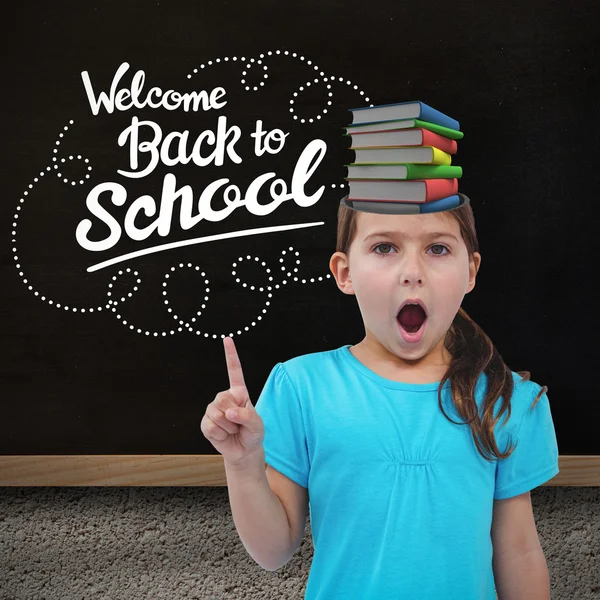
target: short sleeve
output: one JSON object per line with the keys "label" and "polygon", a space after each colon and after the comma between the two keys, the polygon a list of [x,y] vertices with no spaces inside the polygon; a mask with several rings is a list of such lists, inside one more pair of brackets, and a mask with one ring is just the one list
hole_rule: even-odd
{"label": "short sleeve", "polygon": [[305,428],[301,404],[293,384],[282,363],[278,363],[272,370],[267,379],[255,407],[264,422],[265,434],[263,443],[266,463],[303,487],[308,487],[308,479],[310,467]]}
{"label": "short sleeve", "polygon": [[[517,444],[513,452],[508,458],[496,462],[496,481],[494,499],[505,499],[519,495],[538,487],[551,479],[559,473],[559,457],[557,440],[548,398],[546,393],[542,394],[535,406],[531,410],[531,405],[541,389],[539,385],[528,403],[513,441]],[[500,448],[505,451],[505,446]]]}

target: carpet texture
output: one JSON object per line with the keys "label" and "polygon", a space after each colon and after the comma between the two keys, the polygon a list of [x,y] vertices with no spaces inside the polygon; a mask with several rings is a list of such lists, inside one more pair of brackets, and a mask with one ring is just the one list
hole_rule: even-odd
{"label": "carpet texture", "polygon": [[[31,488],[0,488],[0,600],[179,600],[203,599],[220,600],[270,599],[283,600],[303,598],[313,550],[309,522],[303,542],[294,557],[275,573],[264,570],[251,559],[237,536],[225,487]],[[538,530],[550,572],[553,600],[600,600],[600,488],[571,488],[541,487],[531,493]]]}

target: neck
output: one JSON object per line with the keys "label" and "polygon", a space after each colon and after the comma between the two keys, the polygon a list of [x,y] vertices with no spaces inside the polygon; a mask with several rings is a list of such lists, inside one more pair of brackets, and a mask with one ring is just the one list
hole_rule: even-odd
{"label": "neck", "polygon": [[376,340],[372,340],[367,336],[358,344],[350,348],[352,354],[370,369],[387,378],[408,383],[428,383],[441,380],[449,367],[452,356],[443,345],[443,340],[427,355],[415,360],[408,360],[400,358],[388,350]]}

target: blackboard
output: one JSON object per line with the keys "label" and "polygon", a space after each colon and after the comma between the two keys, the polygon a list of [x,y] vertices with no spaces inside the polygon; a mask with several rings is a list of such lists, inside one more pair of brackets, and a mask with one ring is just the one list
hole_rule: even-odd
{"label": "blackboard", "polygon": [[[1,255],[0,455],[216,454],[200,430],[200,419],[217,392],[228,387],[222,336],[234,334],[252,399],[256,400],[273,365],[298,355],[358,343],[365,334],[355,300],[339,292],[327,266],[335,249],[336,215],[352,153],[342,133],[351,108],[420,99],[458,120],[465,135],[453,162],[465,170],[459,188],[471,198],[483,260],[475,290],[464,298],[463,308],[484,329],[512,370],[529,370],[534,381],[548,387],[561,455],[600,456],[600,408],[592,379],[597,361],[591,348],[600,324],[596,304],[594,255],[599,208],[592,179],[600,157],[595,121],[600,21],[597,2],[439,2],[307,2],[292,4],[273,1],[207,3],[116,1],[47,3],[27,0],[12,4],[3,29]],[[198,220],[198,199],[213,181],[228,179],[228,202],[219,186],[210,212]],[[253,212],[242,202],[224,218],[224,213],[265,175]],[[257,155],[254,136],[260,128],[270,136],[269,149]],[[295,199],[282,201],[296,177]],[[266,192],[275,179],[276,208]],[[218,134],[220,153],[210,146],[211,134]]]}

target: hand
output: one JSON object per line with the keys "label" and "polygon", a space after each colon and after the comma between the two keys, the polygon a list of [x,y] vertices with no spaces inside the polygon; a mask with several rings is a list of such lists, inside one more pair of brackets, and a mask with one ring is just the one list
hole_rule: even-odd
{"label": "hand", "polygon": [[262,449],[262,445],[264,437],[264,425],[262,419],[255,409],[250,399],[244,380],[241,364],[232,337],[223,337],[230,386],[228,390],[217,393],[216,397],[207,407],[201,423],[201,430],[205,436],[222,456],[230,463],[239,463],[252,454]]}

